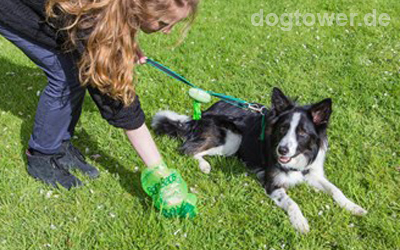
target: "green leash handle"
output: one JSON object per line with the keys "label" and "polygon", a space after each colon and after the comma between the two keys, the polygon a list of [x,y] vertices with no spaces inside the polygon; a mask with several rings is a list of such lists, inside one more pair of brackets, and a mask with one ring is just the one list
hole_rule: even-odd
{"label": "green leash handle", "polygon": [[196,100],[193,100],[193,110],[194,108],[193,116],[193,120],[200,120],[202,116],[201,107],[201,103]]}

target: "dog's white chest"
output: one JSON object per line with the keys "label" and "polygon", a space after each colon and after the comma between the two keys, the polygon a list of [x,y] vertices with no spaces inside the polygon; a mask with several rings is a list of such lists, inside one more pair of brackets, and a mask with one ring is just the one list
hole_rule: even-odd
{"label": "dog's white chest", "polygon": [[304,177],[302,173],[299,171],[293,171],[286,173],[282,172],[277,175],[274,179],[274,184],[278,186],[286,187],[287,188],[295,185],[299,183],[304,181]]}

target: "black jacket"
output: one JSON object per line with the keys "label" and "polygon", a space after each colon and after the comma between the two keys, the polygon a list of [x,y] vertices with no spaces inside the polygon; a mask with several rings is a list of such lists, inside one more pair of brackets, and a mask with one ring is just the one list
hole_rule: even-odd
{"label": "black jacket", "polygon": [[[7,27],[18,33],[22,37],[49,48],[61,50],[61,46],[64,41],[64,37],[53,25],[49,25],[45,20],[45,11],[44,11],[46,0],[0,0],[0,25]],[[126,107],[119,101],[115,100],[92,87],[88,87],[89,93],[99,109],[103,118],[107,120],[113,126],[130,130],[138,128],[143,124],[145,119],[138,97],[131,106]]]}
{"label": "black jacket", "polygon": [[56,30],[46,23],[44,9],[46,0],[0,0],[0,24],[18,31],[22,35],[37,42],[53,48],[58,46],[61,41],[57,41]]}

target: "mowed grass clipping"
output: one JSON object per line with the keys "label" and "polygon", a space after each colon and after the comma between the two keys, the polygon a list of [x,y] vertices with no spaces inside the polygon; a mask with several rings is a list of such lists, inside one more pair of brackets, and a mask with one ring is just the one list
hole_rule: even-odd
{"label": "mowed grass clipping", "polygon": [[[123,132],[107,125],[88,95],[73,142],[101,172],[101,177],[95,181],[76,173],[86,186],[71,191],[51,189],[27,175],[25,153],[31,131],[39,96],[46,84],[46,78],[38,68],[14,46],[4,39],[0,39],[0,249],[269,249],[400,249],[400,160],[400,97],[399,74],[400,32],[400,2],[396,0],[378,1],[367,0],[331,1],[316,0],[292,1],[262,1],[250,0],[216,1],[204,0],[196,22],[182,45],[174,48],[180,34],[140,36],[141,46],[146,54],[180,73],[201,87],[269,105],[272,86],[278,86],[288,95],[305,104],[331,97],[334,104],[329,133],[330,149],[325,166],[327,177],[352,200],[369,211],[367,217],[357,218],[341,208],[327,195],[304,185],[291,189],[288,193],[299,205],[310,224],[311,232],[306,235],[300,235],[294,231],[285,212],[275,206],[252,175],[248,175],[242,163],[234,158],[209,157],[213,168],[210,175],[203,174],[198,168],[196,161],[177,152],[180,142],[163,136],[154,136],[168,166],[180,170],[193,192],[198,195],[200,214],[195,220],[164,219],[152,206],[151,201],[141,189],[139,179],[143,164],[131,147]],[[298,10],[302,13],[358,13],[362,16],[376,9],[378,14],[387,12],[392,19],[387,27],[348,26],[294,26],[292,30],[285,32],[279,27],[256,27],[251,24],[251,15],[262,9],[267,13],[293,13]],[[138,93],[149,124],[153,115],[159,110],[168,109],[187,114],[191,113],[191,101],[186,92],[186,87],[149,66],[138,66]]]}

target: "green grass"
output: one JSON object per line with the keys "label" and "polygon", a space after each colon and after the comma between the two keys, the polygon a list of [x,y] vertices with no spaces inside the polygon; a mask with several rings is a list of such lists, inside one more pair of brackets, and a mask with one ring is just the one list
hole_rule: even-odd
{"label": "green grass", "polygon": [[[195,83],[205,88],[269,105],[272,86],[278,86],[291,96],[298,96],[301,103],[315,102],[327,97],[333,97],[334,110],[329,131],[330,149],[325,167],[327,177],[351,199],[370,211],[366,217],[358,218],[337,206],[328,195],[316,192],[304,184],[288,192],[298,204],[312,227],[309,235],[300,235],[294,231],[285,213],[270,201],[252,175],[248,176],[242,163],[234,158],[210,158],[213,168],[210,175],[202,174],[194,160],[177,152],[179,142],[162,136],[154,137],[169,166],[179,169],[191,187],[195,189],[199,198],[200,215],[193,221],[164,219],[151,206],[151,201],[140,188],[139,175],[134,169],[143,165],[122,132],[108,125],[100,116],[89,96],[85,99],[84,111],[76,131],[75,144],[88,155],[100,154],[102,158],[88,160],[101,170],[101,177],[94,181],[76,173],[85,183],[84,187],[70,191],[52,189],[28,176],[24,153],[31,131],[38,99],[37,92],[43,89],[47,81],[39,69],[5,39],[0,39],[0,209],[0,249],[243,249],[400,249],[400,174],[399,170],[400,140],[400,88],[399,84],[400,46],[400,2],[396,0],[302,1],[256,1],[250,0],[218,1],[204,0],[198,18],[184,44],[171,50],[178,36],[167,37],[163,35],[141,36],[142,47],[147,54],[181,73]],[[249,18],[261,8],[279,15],[285,12],[322,13],[356,12],[363,15],[377,9],[377,13],[388,13],[392,19],[388,27],[312,26],[293,27],[292,31],[286,32],[277,27],[253,27]],[[138,68],[139,76],[138,92],[149,123],[153,114],[162,109],[170,109],[183,113],[190,113],[191,101],[185,93],[186,87],[148,66]]]}

